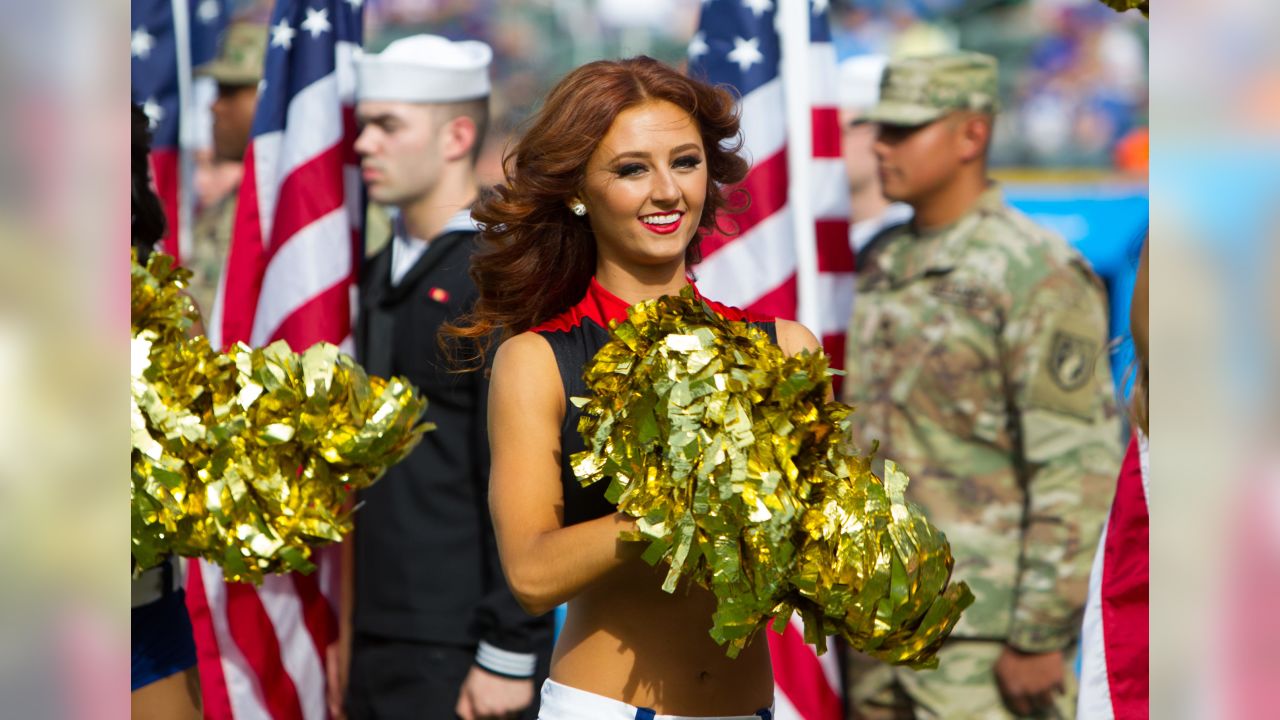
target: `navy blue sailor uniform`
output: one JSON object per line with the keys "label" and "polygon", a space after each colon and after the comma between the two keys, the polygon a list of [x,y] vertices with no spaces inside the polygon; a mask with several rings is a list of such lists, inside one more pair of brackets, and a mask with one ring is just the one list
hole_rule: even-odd
{"label": "navy blue sailor uniform", "polygon": [[549,671],[554,616],[530,617],[518,604],[504,579],[488,507],[487,380],[483,371],[458,372],[436,339],[443,323],[456,321],[475,304],[478,293],[467,272],[479,233],[465,210],[453,218],[429,244],[407,238],[400,227],[392,241],[368,262],[362,274],[355,339],[358,356],[369,374],[404,376],[424,393],[429,403],[424,419],[437,425],[410,455],[359,496],[355,513],[353,642],[347,706],[351,718],[451,718],[463,680],[473,663],[500,676],[533,678],[534,704],[519,716],[535,719],[538,707],[536,690]]}
{"label": "navy blue sailor uniform", "polygon": [[[584,297],[570,308],[532,329],[549,342],[555,356],[565,395],[565,415],[561,429],[561,480],[563,495],[563,527],[615,513],[618,509],[604,497],[608,482],[598,482],[584,488],[574,475],[568,457],[587,448],[577,429],[582,410],[568,400],[573,397],[582,397],[588,394],[583,375],[586,366],[609,339],[609,322],[626,320],[628,304],[601,286],[593,277]],[[772,342],[777,343],[776,325],[774,321],[759,315],[712,301],[698,295],[713,311],[729,320],[747,322],[766,332]]]}

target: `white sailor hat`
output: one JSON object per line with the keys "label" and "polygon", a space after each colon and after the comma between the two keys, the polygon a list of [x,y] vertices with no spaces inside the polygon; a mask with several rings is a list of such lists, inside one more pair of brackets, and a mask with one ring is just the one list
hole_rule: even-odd
{"label": "white sailor hat", "polygon": [[838,69],[838,96],[840,107],[847,110],[864,111],[876,105],[879,99],[881,81],[888,61],[887,56],[875,54],[851,56],[840,63]]}
{"label": "white sailor hat", "polygon": [[365,53],[357,59],[357,100],[394,101],[424,103],[447,103],[487,97],[491,92],[488,71],[493,51],[486,43],[472,40],[452,41],[436,35],[420,34],[394,41],[380,53]]}

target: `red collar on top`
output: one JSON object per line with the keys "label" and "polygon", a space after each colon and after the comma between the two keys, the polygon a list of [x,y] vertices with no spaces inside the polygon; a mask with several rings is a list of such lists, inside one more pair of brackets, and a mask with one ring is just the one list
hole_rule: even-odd
{"label": "red collar on top", "polygon": [[[596,278],[592,277],[588,287],[582,299],[573,306],[552,318],[533,328],[532,332],[557,332],[568,331],[580,325],[584,319],[590,318],[601,327],[607,329],[610,321],[621,321],[625,319],[630,305],[600,285]],[[719,303],[702,296],[695,284],[691,283],[695,295],[706,302],[714,311],[731,321],[769,322],[773,319]]]}

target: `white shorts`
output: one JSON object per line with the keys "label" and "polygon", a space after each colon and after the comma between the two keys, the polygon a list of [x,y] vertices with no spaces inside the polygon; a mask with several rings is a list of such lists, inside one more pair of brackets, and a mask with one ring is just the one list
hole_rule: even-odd
{"label": "white shorts", "polygon": [[653,709],[636,707],[627,703],[564,685],[548,679],[544,682],[541,692],[541,703],[538,720],[773,720],[772,709],[762,709],[751,715],[717,716],[692,716],[658,715]]}

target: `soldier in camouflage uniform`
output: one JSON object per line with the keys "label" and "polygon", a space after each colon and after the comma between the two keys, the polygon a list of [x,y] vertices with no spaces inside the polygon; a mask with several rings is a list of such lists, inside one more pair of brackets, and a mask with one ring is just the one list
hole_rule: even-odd
{"label": "soldier in camouflage uniform", "polygon": [[[222,38],[218,57],[197,69],[197,73],[214,79],[218,86],[218,95],[212,106],[214,150],[217,161],[241,162],[248,146],[259,83],[262,77],[267,35],[267,26],[258,23],[237,21],[230,24]],[[191,256],[186,263],[193,273],[190,286],[190,293],[206,317],[212,310],[221,271],[224,265],[234,222],[239,184],[217,202],[201,212],[194,225]]]}
{"label": "soldier in camouflage uniform", "polygon": [[851,710],[863,718],[947,718],[1072,717],[1074,713],[1074,654],[1094,548],[1110,500],[1120,457],[1120,428],[1106,350],[1107,318],[1103,286],[1067,242],[1005,205],[1000,188],[986,177],[986,156],[997,100],[995,59],[975,53],[952,53],[892,62],[883,78],[881,99],[870,115],[880,126],[875,148],[886,197],[911,204],[916,214],[861,271],[850,331],[843,399],[856,406],[854,440],[863,449],[880,440],[880,456],[896,460],[912,478],[908,494],[948,536],[956,561],[953,578],[967,581],[977,597],[942,650],[938,670],[916,672],[876,664],[858,655],[850,663]]}

